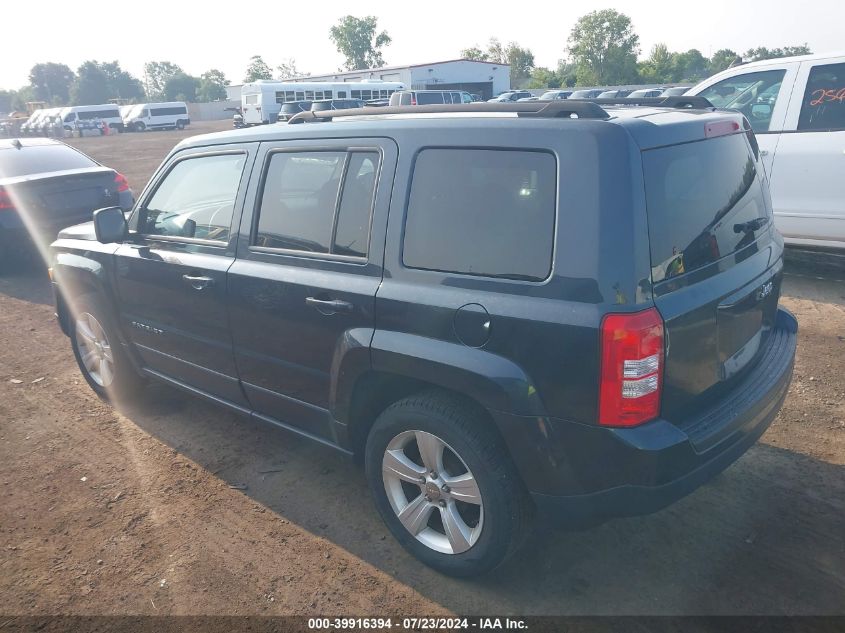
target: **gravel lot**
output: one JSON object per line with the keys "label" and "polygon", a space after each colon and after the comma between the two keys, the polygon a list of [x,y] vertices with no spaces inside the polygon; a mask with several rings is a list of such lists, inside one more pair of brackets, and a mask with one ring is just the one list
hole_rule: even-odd
{"label": "gravel lot", "polygon": [[[117,410],[95,398],[77,371],[69,344],[54,322],[49,284],[43,271],[23,267],[0,276],[0,614],[443,614],[845,614],[845,274],[800,262],[790,264],[782,302],[798,316],[801,330],[794,381],[783,411],[758,445],[714,481],[673,506],[652,516],[614,521],[593,530],[568,534],[541,528],[528,549],[492,576],[471,582],[446,579],[419,565],[400,549],[377,518],[360,469],[332,451],[235,416],[163,386],[152,385],[145,403]],[[183,136],[230,127],[229,121],[194,125],[188,130],[72,140],[74,145],[125,174],[137,194],[170,148]]]}

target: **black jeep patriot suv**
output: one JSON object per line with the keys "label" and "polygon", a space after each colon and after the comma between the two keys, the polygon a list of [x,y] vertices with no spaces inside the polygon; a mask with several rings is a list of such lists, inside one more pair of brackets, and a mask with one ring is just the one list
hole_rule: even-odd
{"label": "black jeep patriot suv", "polygon": [[51,248],[58,317],[87,381],[96,392],[119,402],[151,377],[362,459],[379,514],[400,543],[421,561],[447,574],[467,575],[490,571],[517,547],[535,510],[561,523],[583,525],[612,517],[652,512],[687,494],[732,463],[760,437],[782,405],[792,374],[798,323],[778,305],[782,274],[782,239],[774,228],[767,184],[755,139],[742,115],[705,108],[675,108],[669,100],[642,107],[563,101],[305,112],[286,124],[188,138],[174,149],[146,187],[127,222],[118,208],[98,210],[93,223],[65,230]]}

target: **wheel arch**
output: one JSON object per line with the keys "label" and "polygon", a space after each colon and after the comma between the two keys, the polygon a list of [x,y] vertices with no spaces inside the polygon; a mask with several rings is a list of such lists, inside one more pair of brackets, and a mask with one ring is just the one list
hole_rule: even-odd
{"label": "wheel arch", "polygon": [[70,326],[72,317],[70,305],[73,297],[88,294],[97,294],[101,296],[104,302],[111,303],[107,290],[106,271],[103,265],[95,259],[68,252],[58,252],[55,256],[52,271],[55,291],[57,315],[62,332],[66,335],[70,335]]}

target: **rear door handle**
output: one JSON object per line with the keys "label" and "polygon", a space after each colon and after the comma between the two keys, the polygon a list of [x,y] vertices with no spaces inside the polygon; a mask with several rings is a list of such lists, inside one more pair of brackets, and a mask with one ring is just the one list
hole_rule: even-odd
{"label": "rear door handle", "polygon": [[211,277],[200,275],[183,274],[182,279],[194,289],[197,290],[202,290],[214,285],[215,280]]}
{"label": "rear door handle", "polygon": [[305,301],[306,305],[314,307],[323,314],[333,314],[339,312],[351,312],[353,309],[353,304],[349,302],[337,299],[325,300],[314,297],[307,297]]}

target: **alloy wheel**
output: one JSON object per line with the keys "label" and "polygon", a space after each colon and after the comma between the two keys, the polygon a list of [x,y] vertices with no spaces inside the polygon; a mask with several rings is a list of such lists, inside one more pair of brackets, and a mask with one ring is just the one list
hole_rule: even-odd
{"label": "alloy wheel", "polygon": [[107,336],[102,326],[94,316],[86,312],[82,312],[76,320],[76,335],[80,358],[85,369],[92,380],[100,386],[105,388],[110,386],[114,379],[114,359],[112,349]]}
{"label": "alloy wheel", "polygon": [[385,450],[382,462],[382,478],[389,502],[399,521],[419,542],[440,553],[459,554],[467,551],[477,542],[483,529],[484,509],[482,497],[476,479],[459,454],[445,441],[433,434],[417,430],[409,430],[401,433],[392,439]]}

